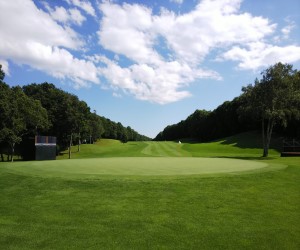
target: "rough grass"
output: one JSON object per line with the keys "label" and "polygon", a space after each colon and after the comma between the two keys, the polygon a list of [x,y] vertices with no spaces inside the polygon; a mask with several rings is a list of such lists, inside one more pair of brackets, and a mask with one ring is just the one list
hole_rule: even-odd
{"label": "rough grass", "polygon": [[[0,163],[0,243],[1,249],[300,249],[300,158],[280,158],[278,152],[274,150],[269,159],[264,160],[260,159],[261,151],[254,146],[240,145],[237,136],[232,143],[216,142],[205,145],[201,144],[180,144],[181,154],[173,152],[179,147],[176,143],[168,142],[157,145],[153,143],[135,143],[124,145],[118,142],[103,141],[87,153],[82,145],[82,151],[72,155],[81,158],[123,155],[119,160],[130,160],[130,154],[150,157],[153,149],[153,156],[171,154],[182,156],[187,152],[194,156],[201,155],[206,151],[207,157],[216,155],[229,158],[233,157],[250,159],[271,165],[281,164],[287,166],[273,171],[255,171],[245,174],[209,175],[164,175],[136,176],[112,175],[108,178],[101,174],[90,178],[78,177],[70,179],[71,172],[59,177],[53,174],[37,172],[29,174],[24,171],[25,165],[19,171],[17,166],[22,163]],[[74,164],[84,167],[89,160],[82,159]],[[69,160],[57,161],[56,169],[58,173],[60,164]],[[43,162],[39,162],[40,168],[49,166]],[[176,157],[175,160],[186,159]],[[164,158],[155,157],[153,160]]]}

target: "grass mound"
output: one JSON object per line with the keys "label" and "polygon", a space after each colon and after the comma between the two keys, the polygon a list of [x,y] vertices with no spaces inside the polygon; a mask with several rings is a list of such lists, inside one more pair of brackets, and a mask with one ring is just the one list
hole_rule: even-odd
{"label": "grass mound", "polygon": [[12,168],[10,162],[4,166],[13,173],[26,175],[46,177],[58,177],[78,179],[93,178],[98,178],[103,175],[132,176],[158,176],[191,175],[201,175],[227,173],[240,173],[246,171],[251,171],[264,169],[268,169],[269,164],[264,162],[249,161],[233,159],[211,158],[195,158],[189,157],[175,158],[166,157],[162,158],[152,157],[120,157],[116,158],[103,158],[67,160],[60,161],[28,162],[17,162]]}

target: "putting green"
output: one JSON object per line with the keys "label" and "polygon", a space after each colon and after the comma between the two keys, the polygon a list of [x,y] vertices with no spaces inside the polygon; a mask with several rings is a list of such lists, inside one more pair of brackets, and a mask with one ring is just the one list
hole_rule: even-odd
{"label": "putting green", "polygon": [[126,157],[122,158],[107,158],[85,159],[50,161],[17,162],[13,163],[8,163],[0,165],[11,172],[24,175],[31,175],[47,177],[80,178],[80,179],[91,178],[98,178],[103,175],[136,176],[146,176],[152,175],[156,176],[177,175],[195,175],[229,173],[240,173],[246,171],[251,171],[265,168],[268,169],[269,165],[268,163],[254,161],[233,159],[215,158],[195,158],[189,157],[175,158],[171,157],[167,158],[157,157]]}

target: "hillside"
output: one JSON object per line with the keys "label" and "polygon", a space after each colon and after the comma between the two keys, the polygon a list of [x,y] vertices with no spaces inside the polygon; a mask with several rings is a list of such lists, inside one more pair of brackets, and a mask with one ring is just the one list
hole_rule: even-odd
{"label": "hillside", "polygon": [[[262,156],[262,147],[261,136],[259,132],[253,131],[242,133],[236,135],[217,140],[211,142],[201,143],[184,143],[183,149],[190,152],[193,156],[198,157],[208,157],[206,156],[215,157],[252,157],[258,157]],[[282,138],[278,136],[274,136],[273,140],[271,140],[270,151],[270,156],[278,156],[282,146]]]}
{"label": "hillside", "polygon": [[[261,141],[260,134],[254,131],[235,135],[214,141],[205,143],[201,143],[190,141],[184,141],[180,144],[176,141],[154,142],[146,141],[148,142],[131,142],[123,143],[117,140],[105,139],[100,140],[94,144],[82,144],[79,153],[77,145],[72,147],[72,158],[86,158],[109,157],[142,157],[151,156],[158,157],[156,156],[167,157],[238,157],[260,157],[262,154]],[[280,137],[275,137],[272,141],[271,145],[270,156],[278,156],[280,151],[282,141]],[[57,159],[65,159],[69,157],[66,150]]]}

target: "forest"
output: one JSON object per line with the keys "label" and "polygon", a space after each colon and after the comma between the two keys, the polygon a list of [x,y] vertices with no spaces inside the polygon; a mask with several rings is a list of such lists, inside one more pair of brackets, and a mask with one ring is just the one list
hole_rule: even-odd
{"label": "forest", "polygon": [[26,159],[26,144],[36,135],[42,135],[55,136],[57,139],[57,152],[67,149],[71,145],[79,145],[82,143],[92,143],[97,140],[103,138],[117,139],[123,142],[150,140],[150,138],[140,134],[130,127],[125,127],[119,122],[114,122],[109,119],[99,115],[95,111],[91,111],[86,102],[79,100],[77,96],[73,95],[55,87],[55,85],[47,82],[40,84],[33,83],[22,87],[19,86],[11,87],[4,82],[5,73],[4,73],[0,64],[0,150],[1,160],[4,161],[4,154],[8,156],[8,160],[12,160],[13,156],[17,154]]}
{"label": "forest", "polygon": [[222,104],[212,111],[201,110],[197,110],[185,119],[176,124],[168,126],[156,136],[154,140],[160,141],[169,140],[178,140],[184,138],[191,138],[201,142],[205,142],[237,134],[243,132],[254,130],[260,130],[262,134],[262,141],[264,149],[264,156],[267,156],[272,133],[275,132],[284,137],[291,138],[300,138],[300,71],[294,70],[292,65],[288,64],[277,63],[262,72],[262,79],[256,79],[254,83],[242,88],[242,94],[230,101],[226,101]]}

